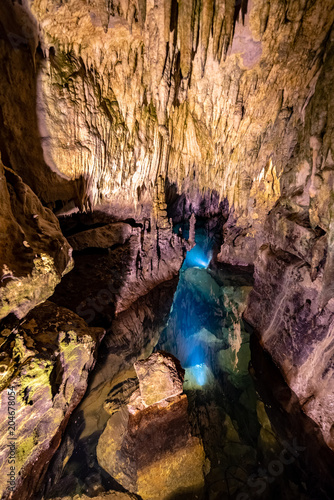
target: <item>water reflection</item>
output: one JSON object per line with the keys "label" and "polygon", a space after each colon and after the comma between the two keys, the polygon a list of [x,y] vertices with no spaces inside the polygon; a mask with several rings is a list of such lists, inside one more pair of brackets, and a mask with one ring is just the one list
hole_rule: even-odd
{"label": "water reflection", "polygon": [[[268,416],[268,407],[257,395],[249,369],[251,357],[249,335],[245,330],[242,315],[252,283],[250,276],[237,270],[219,270],[210,263],[215,250],[215,242],[204,225],[198,224],[196,228],[196,245],[187,255],[181,270],[179,282],[167,325],[162,334],[157,349],[165,349],[178,357],[186,371],[184,389],[188,396],[190,417],[194,427],[202,438],[206,454],[210,460],[211,469],[207,477],[207,497],[211,500],[261,498],[271,500],[275,498],[312,500],[317,497],[308,494],[302,467],[298,461],[286,467],[280,475],[260,479],[267,484],[259,496],[250,484],[250,478],[258,477],[259,470],[267,470],[270,464],[277,459],[284,448]],[[183,227],[183,235],[187,238],[187,231]]]}
{"label": "water reflection", "polygon": [[207,386],[214,383],[214,377],[209,367],[204,363],[200,363],[202,364],[197,364],[186,368],[185,373],[184,389],[185,391],[201,389],[207,389]]}
{"label": "water reflection", "polygon": [[212,251],[206,251],[201,245],[197,243],[189,252],[187,252],[186,258],[183,265],[183,269],[191,268],[194,267],[207,269],[211,261],[212,257]]}

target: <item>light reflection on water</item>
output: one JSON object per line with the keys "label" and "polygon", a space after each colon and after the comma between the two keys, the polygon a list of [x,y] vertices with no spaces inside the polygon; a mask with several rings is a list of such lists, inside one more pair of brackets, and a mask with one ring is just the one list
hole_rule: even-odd
{"label": "light reflection on water", "polygon": [[187,252],[186,258],[183,264],[182,268],[183,270],[194,267],[207,269],[211,261],[212,257],[212,250],[206,251],[200,244],[196,244],[189,252]]}
{"label": "light reflection on water", "polygon": [[195,364],[197,365],[190,366],[185,370],[185,374],[184,391],[196,389],[195,390],[201,389],[204,390],[208,385],[214,383],[214,377],[209,367],[205,363]]}
{"label": "light reflection on water", "polygon": [[[178,289],[175,295],[173,304],[170,315],[169,327],[174,331],[173,337],[177,340],[173,347],[170,345],[168,350],[178,357],[186,370],[186,377],[185,388],[190,389],[206,388],[210,378],[210,382],[214,382],[214,377],[210,368],[210,360],[206,360],[206,353],[202,343],[194,336],[204,328],[202,311],[194,307],[194,302],[189,288],[193,269],[195,282],[197,282],[197,277],[198,269],[205,271],[209,267],[213,254],[212,248],[214,243],[208,236],[207,231],[203,228],[197,228],[195,245],[187,254],[181,269]],[[188,226],[182,226],[182,234],[186,239],[188,236]],[[181,226],[178,225],[174,227],[174,231],[178,232]]]}

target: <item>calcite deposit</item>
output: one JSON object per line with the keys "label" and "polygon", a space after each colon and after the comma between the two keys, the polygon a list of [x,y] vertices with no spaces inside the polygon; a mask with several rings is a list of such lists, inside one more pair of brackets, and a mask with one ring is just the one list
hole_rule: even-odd
{"label": "calcite deposit", "polygon": [[38,23],[41,47],[46,57],[38,77],[39,127],[44,138],[43,149],[47,161],[70,179],[82,178],[82,205],[106,202],[123,209],[127,204],[144,205],[154,196],[155,180],[160,174],[181,192],[191,193],[215,190],[228,199],[230,206],[253,221],[273,204],[279,193],[271,177],[279,179],[294,148],[321,71],[323,57],[328,51],[328,37],[334,18],[332,0],[301,3],[259,0],[238,3],[228,0],[217,2],[207,0],[202,3],[165,0],[154,2],[128,0],[106,4],[103,0],[56,2],[37,0],[31,3],[31,11]]}
{"label": "calcite deposit", "polygon": [[[29,417],[29,438],[21,429],[18,444],[21,475],[17,483],[16,498],[33,498],[53,451],[57,446],[70,414],[83,396],[99,334],[85,325],[103,325],[110,334],[104,367],[95,379],[96,386],[128,369],[140,354],[151,354],[155,341],[157,312],[151,313],[152,303],[161,306],[160,294],[154,302],[150,294],[177,275],[185,256],[195,242],[194,218],[219,214],[227,220],[217,236],[222,244],[212,259],[254,270],[254,285],[244,317],[283,374],[304,412],[317,424],[327,445],[334,450],[333,320],[334,225],[334,122],[334,6],[332,0],[33,0],[2,0],[0,7],[0,279],[1,360],[0,373],[4,391],[11,382],[17,389],[23,409],[18,412],[18,423]],[[105,434],[118,424],[122,430],[113,445],[116,451],[125,435],[130,448],[134,434],[143,432],[154,415],[161,424],[175,417],[186,430],[178,453],[168,450],[170,463],[185,460],[185,471],[194,452],[197,472],[204,454],[201,445],[190,436],[186,422],[186,398],[178,394],[162,408],[151,401],[136,414],[124,416],[115,403]],[[145,455],[138,482],[132,468],[111,469],[131,490],[154,496],[147,483],[153,474],[159,479],[161,461],[151,462]],[[235,346],[233,357],[224,352],[221,356],[232,380],[242,337],[235,327],[228,340]],[[189,239],[173,230],[173,223],[191,219]],[[53,323],[63,315],[70,315],[77,326],[69,329]],[[199,329],[197,339],[200,346],[211,332]],[[157,482],[152,486],[167,492],[176,487]],[[211,350],[224,349],[211,338]],[[227,297],[223,305],[231,310],[234,302]],[[175,474],[176,482],[195,485]],[[52,304],[46,302],[56,287]],[[109,372],[108,359],[116,362]],[[166,301],[163,318],[171,302]],[[120,397],[127,400],[130,389]],[[55,215],[61,216],[62,230]],[[40,424],[32,424],[34,414]]]}

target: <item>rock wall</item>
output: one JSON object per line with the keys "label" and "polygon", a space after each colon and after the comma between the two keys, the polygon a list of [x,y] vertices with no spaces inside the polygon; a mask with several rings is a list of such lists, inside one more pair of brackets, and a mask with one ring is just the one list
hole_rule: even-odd
{"label": "rock wall", "polygon": [[333,98],[329,90],[333,84],[333,35],[330,33],[318,80],[314,88],[313,95],[304,111],[304,119],[295,126],[296,140],[294,148],[286,159],[286,164],[279,178],[280,195],[271,211],[262,215],[260,223],[234,228],[229,221],[226,229],[227,237],[221,253],[221,257],[245,263],[255,260],[255,284],[245,316],[259,334],[262,344],[269,352],[280,368],[289,385],[296,394],[304,411],[318,424],[328,445],[333,448],[334,421],[333,402],[334,385],[333,376],[333,271],[333,163],[332,159],[333,143]]}
{"label": "rock wall", "polygon": [[[70,310],[61,308],[47,301],[29,313],[25,320],[16,325],[11,325],[9,320],[1,326],[0,335],[1,354],[0,377],[0,414],[1,418],[0,437],[0,460],[1,466],[0,495],[3,500],[36,498],[36,494],[52,457],[61,442],[62,434],[72,412],[81,400],[87,388],[88,373],[95,363],[97,348],[104,334],[102,328],[89,328],[85,322]],[[14,470],[13,478],[8,475]]]}
{"label": "rock wall", "polygon": [[12,312],[19,318],[24,317],[31,309],[51,296],[56,286],[60,281],[62,276],[73,268],[72,250],[62,233],[57,219],[51,211],[43,206],[38,198],[14,171],[4,167],[0,158],[0,270],[1,274],[0,285],[0,320]]}
{"label": "rock wall", "polygon": [[232,209],[252,220],[261,219],[262,213],[272,207],[280,193],[278,180],[298,140],[298,122],[303,120],[319,76],[334,15],[332,2],[261,0],[234,2],[230,0],[197,2],[163,0],[156,2],[127,0],[116,2],[73,0],[62,2],[35,1],[26,3],[38,22],[38,36],[45,59],[37,76],[38,123],[45,159],[48,165],[69,179],[77,179],[80,185],[80,207],[100,203],[124,210],[126,205],[140,209],[152,200],[157,176],[161,175],[181,193],[206,193],[214,188],[222,199],[227,198]]}

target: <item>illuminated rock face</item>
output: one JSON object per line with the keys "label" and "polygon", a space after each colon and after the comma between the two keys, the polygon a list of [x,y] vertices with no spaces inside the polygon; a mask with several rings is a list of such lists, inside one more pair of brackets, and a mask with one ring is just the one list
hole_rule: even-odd
{"label": "illuminated rock face", "polygon": [[30,312],[25,321],[14,329],[2,327],[0,332],[1,354],[0,387],[12,387],[10,394],[14,393],[14,433],[16,448],[14,455],[15,459],[15,486],[12,494],[7,488],[8,461],[10,450],[8,443],[9,434],[8,427],[8,405],[9,397],[6,389],[0,393],[0,414],[1,418],[0,439],[0,457],[1,467],[0,492],[1,498],[23,499],[34,498],[35,493],[41,485],[41,480],[54,453],[60,444],[62,433],[72,412],[82,398],[86,390],[89,370],[94,366],[96,350],[105,332],[100,328],[89,328],[85,322],[70,310],[58,307],[54,304],[47,301]]}
{"label": "illuminated rock face", "polygon": [[13,312],[18,318],[22,318],[34,307],[51,296],[56,286],[60,281],[62,276],[73,268],[72,249],[62,234],[57,219],[51,211],[43,206],[37,197],[15,172],[10,169],[5,168],[0,159],[0,270],[1,274],[0,289],[0,320]]}
{"label": "illuminated rock face", "polygon": [[134,365],[139,381],[139,388],[141,400],[145,407],[182,394],[183,390],[184,371],[181,366],[178,360],[168,353],[159,353],[154,353],[146,360],[138,360]]}
{"label": "illuminated rock face", "polygon": [[152,200],[157,176],[161,175],[181,192],[197,193],[215,190],[240,214],[254,221],[276,202],[280,189],[277,181],[285,168],[294,148],[319,76],[325,41],[334,18],[331,1],[317,1],[306,8],[290,0],[285,7],[279,0],[256,0],[238,3],[228,0],[217,3],[209,0],[203,2],[162,0],[154,2],[128,0],[106,4],[104,0],[55,2],[36,0],[29,5],[40,30],[38,34],[45,57],[37,81],[38,121],[43,141],[44,159],[48,165],[68,178],[80,180],[77,203],[82,207],[98,203],[111,204],[120,210],[135,206],[140,209]]}
{"label": "illuminated rock face", "polygon": [[247,263],[255,260],[255,286],[250,298],[245,317],[253,326],[261,338],[262,344],[269,352],[280,368],[286,380],[297,396],[305,413],[318,423],[328,446],[334,448],[333,433],[334,424],[333,399],[334,388],[333,381],[333,288],[333,168],[332,155],[333,133],[332,95],[328,90],[332,84],[334,75],[333,71],[334,53],[330,42],[327,46],[327,56],[319,74],[319,78],[314,88],[314,94],[304,111],[304,122],[299,128],[294,149],[280,178],[280,195],[274,208],[252,225],[233,227],[232,216],[226,227],[226,238],[221,254],[225,260],[231,256],[234,262]]}
{"label": "illuminated rock face", "polygon": [[192,436],[187,413],[187,397],[181,392],[184,372],[176,358],[167,353],[160,352],[152,354],[148,359],[136,362],[135,367],[139,380],[139,389],[133,393],[127,406],[115,413],[114,409],[96,449],[99,464],[124,487],[144,499],[167,499],[175,495],[200,494],[204,484],[205,454],[200,440]]}

